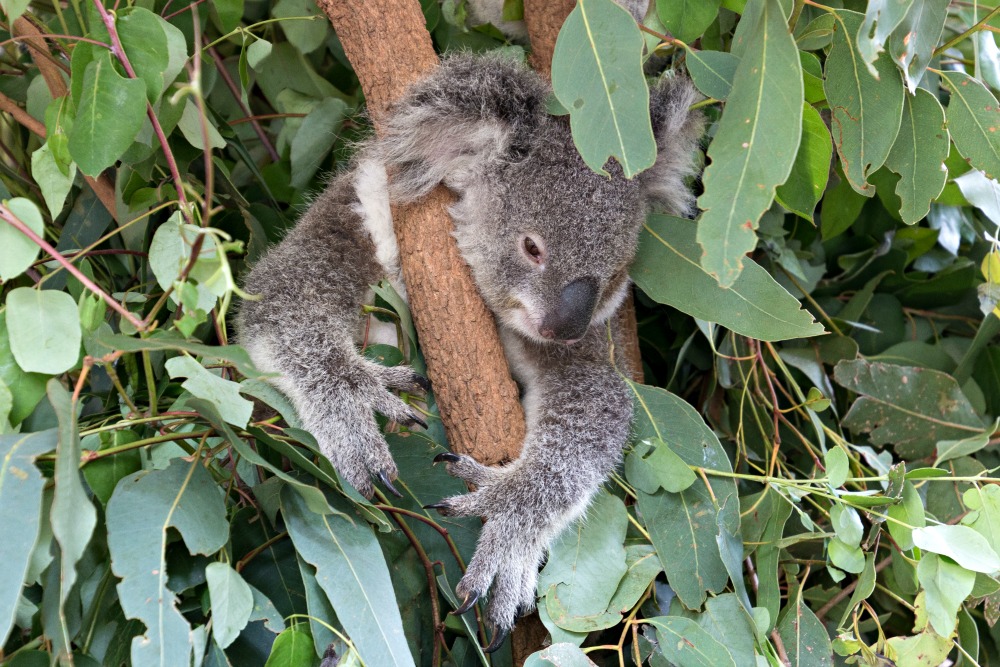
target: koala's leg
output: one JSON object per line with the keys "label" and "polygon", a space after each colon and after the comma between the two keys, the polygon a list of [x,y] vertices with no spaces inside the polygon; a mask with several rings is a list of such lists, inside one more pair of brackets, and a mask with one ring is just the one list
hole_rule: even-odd
{"label": "koala's leg", "polygon": [[486,517],[473,559],[456,590],[464,602],[458,611],[464,611],[490,591],[487,619],[496,627],[490,649],[498,648],[518,616],[534,607],[538,567],[551,540],[570,522],[583,513],[591,499],[618,461],[628,436],[632,413],[631,395],[623,379],[608,360],[602,331],[592,331],[579,347],[559,348],[522,343],[519,350],[506,345],[513,366],[529,367],[522,375],[526,383],[525,403],[528,431],[519,459],[501,468],[488,468],[468,457],[451,454],[439,455],[438,460],[447,462],[449,471],[477,486],[476,492],[448,498],[432,506],[447,515]]}
{"label": "koala's leg", "polygon": [[261,371],[277,373],[272,382],[289,397],[305,427],[316,437],[322,451],[350,484],[369,498],[373,492],[372,478],[378,478],[391,490],[398,471],[376,422],[374,412],[405,425],[424,424],[419,414],[390,390],[416,391],[426,387],[426,381],[407,367],[386,368],[362,357],[354,344],[354,334],[362,327],[361,306],[371,284],[378,282],[386,272],[376,258],[375,247],[356,210],[356,196],[350,180],[341,178],[323,193],[288,236],[256,265],[246,280],[246,290],[261,295],[259,300],[244,302],[238,318],[239,339]]}

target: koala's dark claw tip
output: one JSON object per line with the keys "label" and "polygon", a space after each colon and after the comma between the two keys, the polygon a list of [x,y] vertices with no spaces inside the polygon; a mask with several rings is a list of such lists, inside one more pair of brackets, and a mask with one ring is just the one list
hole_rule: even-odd
{"label": "koala's dark claw tip", "polygon": [[492,641],[482,650],[486,653],[492,653],[498,650],[503,644],[509,634],[510,630],[503,628],[498,628],[495,632]]}
{"label": "koala's dark claw tip", "polygon": [[424,429],[428,429],[428,425],[425,420],[415,414],[414,414],[410,416],[410,418],[402,423],[408,427],[412,427],[415,425],[419,425]]}
{"label": "koala's dark claw tip", "polygon": [[468,594],[460,606],[449,613],[453,615],[461,615],[465,613],[475,605],[479,598],[479,594],[473,591]]}
{"label": "koala's dark claw tip", "polygon": [[426,392],[431,390],[431,384],[429,379],[423,376],[418,374],[414,374],[413,378],[413,382],[421,389]]}
{"label": "koala's dark claw tip", "polygon": [[458,462],[460,460],[460,456],[450,452],[442,452],[434,457],[433,462],[435,464],[443,462],[450,463]]}
{"label": "koala's dark claw tip", "polygon": [[383,486],[390,492],[397,497],[404,497],[394,486],[386,470],[382,470],[377,475]]}
{"label": "koala's dark claw tip", "polygon": [[449,516],[450,512],[450,508],[447,503],[443,502],[437,502],[439,503],[434,503],[423,506],[423,509],[432,509],[437,510],[440,515],[445,516]]}

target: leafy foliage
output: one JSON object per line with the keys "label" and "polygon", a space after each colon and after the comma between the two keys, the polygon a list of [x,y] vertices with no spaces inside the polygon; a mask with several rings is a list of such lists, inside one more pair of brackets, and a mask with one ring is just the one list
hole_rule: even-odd
{"label": "leafy foliage", "polygon": [[[597,170],[610,155],[634,174],[652,161],[644,74],[685,69],[706,98],[706,172],[695,185],[704,212],[695,222],[654,214],[646,222],[633,272],[646,384],[632,384],[637,422],[623,465],[594,501],[587,517],[560,535],[539,578],[538,611],[552,641],[526,665],[888,665],[989,664],[1000,651],[1000,488],[995,477],[1000,411],[1000,183],[1000,52],[991,28],[1000,28],[996,3],[905,1],[656,0],[641,30],[607,0],[584,0],[560,37],[553,70],[581,152]],[[479,647],[485,634],[479,616],[452,617],[453,589],[474,549],[479,521],[434,517],[421,507],[462,488],[430,460],[447,446],[432,395],[420,404],[432,428],[417,434],[386,423],[404,497],[368,502],[343,483],[280,395],[230,340],[228,324],[240,272],[285,231],[327,173],[349,162],[355,141],[368,132],[358,82],[336,36],[313,2],[55,3],[3,0],[0,24],[0,523],[6,567],[0,572],[0,664],[316,666],[331,644],[342,665],[511,665],[509,646],[488,658]],[[425,17],[438,49],[502,49],[520,59],[526,52],[490,26],[466,26],[464,2],[424,0]],[[384,285],[366,316],[390,320],[416,340],[406,304]],[[422,363],[419,350],[370,345],[369,354],[384,363]],[[42,31],[47,50],[25,47],[21,17]]]}

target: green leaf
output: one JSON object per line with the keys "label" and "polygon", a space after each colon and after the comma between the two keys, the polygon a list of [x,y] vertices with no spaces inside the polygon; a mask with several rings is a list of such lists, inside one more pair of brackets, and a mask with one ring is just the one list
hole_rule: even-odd
{"label": "green leaf", "polygon": [[975,581],[975,574],[958,565],[946,561],[933,553],[923,555],[917,567],[918,579],[925,592],[926,609],[931,626],[941,636],[950,636],[956,625],[958,612],[962,604],[972,591]]}
{"label": "green leaf", "polygon": [[555,643],[549,647],[531,654],[524,663],[524,667],[595,667],[595,663],[591,661],[581,649],[569,643]]}
{"label": "green leaf", "polygon": [[167,36],[162,25],[165,21],[156,14],[142,7],[136,7],[119,15],[116,24],[122,46],[138,78],[144,83],[146,97],[150,104],[156,104],[165,86],[164,73],[169,63]]}
{"label": "green leaf", "polygon": [[0,435],[0,529],[4,536],[4,566],[0,571],[0,644],[5,643],[14,622],[19,599],[28,569],[29,562],[38,533],[41,519],[42,492],[46,481],[34,465],[36,456],[57,448],[57,431],[53,429],[37,433]]}
{"label": "green leaf", "polygon": [[906,224],[914,224],[925,217],[929,211],[931,201],[935,200],[943,191],[948,175],[944,162],[948,155],[950,143],[943,109],[935,96],[926,90],[918,89],[914,97],[905,96],[902,121],[899,132],[885,163],[890,170],[900,175],[895,191],[903,203],[899,213]]}
{"label": "green leaf", "polygon": [[47,378],[44,374],[28,373],[22,370],[15,360],[10,347],[5,313],[0,311],[0,379],[8,388],[12,395],[12,404],[10,413],[8,418],[12,426],[19,424],[30,414],[41,399],[45,394],[45,385]]}
{"label": "green leaf", "polygon": [[215,641],[223,649],[228,647],[239,635],[249,620],[254,607],[254,597],[250,587],[237,571],[226,563],[214,562],[206,567],[205,574],[209,592],[212,616],[212,630]]}
{"label": "green leaf", "polygon": [[153,351],[184,351],[208,359],[225,361],[233,364],[242,375],[249,377],[257,377],[261,374],[256,369],[244,349],[235,345],[207,345],[188,341],[180,338],[175,334],[160,331],[147,338],[134,338],[118,334],[98,334],[95,341],[109,351],[120,350],[133,353],[146,350]]}
{"label": "green leaf", "polygon": [[313,646],[313,640],[306,624],[299,624],[288,628],[281,632],[273,643],[270,654],[264,667],[310,667],[315,664],[316,656]]}
{"label": "green leaf", "polygon": [[801,136],[786,129],[801,126],[803,89],[801,66],[796,46],[788,31],[787,20],[779,0],[751,0],[739,26],[746,26],[747,43],[734,77],[734,84],[714,139],[708,150],[710,163],[703,176],[705,190],[697,202],[704,211],[698,223],[697,239],[703,250],[700,263],[704,270],[715,277],[722,287],[731,288],[742,271],[744,255],[756,246],[755,227],[773,201],[776,187],[786,181],[793,166]]}
{"label": "green leaf", "polygon": [[668,445],[660,439],[637,443],[626,459],[625,470],[628,481],[637,488],[647,493],[653,494],[661,487],[670,493],[678,493],[691,486],[696,479],[696,475],[678,455],[671,451]]}
{"label": "green leaf", "polygon": [[27,8],[30,3],[30,0],[0,0],[0,8],[2,8],[7,17],[7,25],[12,25],[23,13]]}
{"label": "green leaf", "polygon": [[[189,98],[184,101],[182,114],[177,125],[185,138],[192,146],[200,151],[205,151],[209,149],[220,149],[226,146],[225,140],[209,119],[204,119],[195,101]],[[206,149],[206,137],[208,141]]]}
{"label": "green leaf", "polygon": [[292,186],[296,188],[306,187],[337,138],[337,131],[343,121],[348,110],[347,104],[338,98],[327,98],[319,103],[303,120],[291,143],[290,157],[292,178]]}
{"label": "green leaf", "polygon": [[903,485],[902,502],[892,506],[888,510],[888,515],[890,519],[887,523],[890,534],[902,550],[907,551],[913,549],[912,528],[908,527],[922,527],[926,525],[923,503],[918,492],[912,483],[908,481]]}
{"label": "green leaf", "polygon": [[697,50],[689,48],[686,53],[686,66],[693,82],[700,92],[711,98],[719,100],[726,100],[731,92],[734,78],[740,59],[728,52],[703,50]]}
{"label": "green leaf", "polygon": [[175,458],[166,469],[141,471],[125,478],[120,482],[107,506],[107,539],[113,573],[121,580],[117,586],[119,600],[125,617],[143,622],[146,632],[133,638],[131,645],[131,664],[165,667],[189,664],[192,647],[189,625],[177,608],[177,598],[167,587],[167,546],[173,539],[172,527],[179,533],[191,554],[210,555],[222,548],[230,537],[224,501],[220,489],[199,460],[191,462]]}
{"label": "green leaf", "polygon": [[171,378],[184,377],[189,378],[180,385],[195,396],[207,400],[217,408],[222,418],[231,424],[240,427],[245,426],[250,419],[253,409],[253,403],[239,395],[240,384],[223,378],[208,370],[189,356],[180,356],[167,360],[165,366]]}
{"label": "green leaf", "polygon": [[1000,422],[994,422],[994,424],[981,433],[957,440],[942,440],[937,445],[937,456],[934,463],[935,468],[942,462],[970,455],[985,448],[989,443],[992,435],[1000,426]]}
{"label": "green leaf", "polygon": [[83,173],[95,177],[112,164],[131,146],[146,117],[146,85],[140,80],[123,78],[114,69],[110,52],[105,50],[86,66],[77,113],[69,139],[69,152]]}
{"label": "green leaf", "polygon": [[625,507],[620,499],[605,492],[598,495],[588,509],[586,514],[562,532],[551,547],[548,560],[538,579],[538,590],[545,593],[546,606],[551,620],[562,628],[576,632],[588,632],[613,626],[620,621],[620,613],[608,612],[609,604],[627,570],[625,550],[623,544],[628,523]]}
{"label": "green leaf", "polygon": [[830,486],[834,488],[838,488],[843,485],[849,473],[849,459],[847,455],[841,447],[834,447],[826,452],[824,456],[824,467],[825,467]]}
{"label": "green leaf", "polygon": [[983,536],[968,526],[960,525],[935,525],[914,529],[912,535],[915,546],[925,551],[947,556],[968,570],[993,575],[1000,569],[1000,558]]}
{"label": "green leaf", "polygon": [[832,48],[826,62],[825,90],[832,113],[832,134],[847,179],[854,190],[869,198],[876,191],[868,182],[868,177],[880,168],[887,158],[900,126],[903,106],[904,88],[899,74],[887,53],[880,55],[874,64],[879,78],[872,77],[854,47],[853,40],[861,25],[862,15],[840,9],[836,12],[837,20]]}
{"label": "green leaf", "polygon": [[813,221],[813,211],[825,192],[829,176],[833,148],[830,134],[818,111],[809,104],[804,102],[802,116],[802,134],[794,164],[788,178],[776,191],[776,197],[779,203],[787,209],[808,220]]}
{"label": "green leaf", "polygon": [[914,0],[910,9],[889,40],[890,50],[893,60],[901,70],[911,95],[915,93],[917,86],[933,56],[933,51],[939,42],[948,13],[948,5],[937,0]]}
{"label": "green leaf", "polygon": [[884,50],[885,45],[896,26],[900,24],[913,4],[915,0],[871,0],[868,5],[864,19],[857,33],[857,49],[872,76],[878,78],[879,73],[872,64]]}
{"label": "green leaf", "polygon": [[[0,219],[0,279],[6,282],[22,274],[36,260],[41,248],[33,241],[6,221]],[[40,237],[44,237],[44,222],[38,207],[30,200],[23,198],[14,198],[2,203],[10,210],[10,212]]]}
{"label": "green leaf", "polygon": [[844,542],[838,538],[833,538],[829,543],[828,548],[828,552],[830,560],[836,567],[847,572],[854,573],[858,573],[862,572],[865,566],[865,556],[863,551],[856,545],[852,545]]}
{"label": "green leaf", "polygon": [[963,495],[963,502],[970,511],[963,519],[962,524],[968,526],[983,536],[994,550],[1000,553],[1000,487],[991,484],[980,486],[974,486],[965,491]]}
{"label": "green leaf", "polygon": [[64,645],[69,646],[71,641],[64,619],[67,600],[76,581],[76,565],[81,559],[97,524],[97,514],[81,479],[80,462],[80,443],[76,420],[76,407],[69,393],[57,379],[51,379],[47,386],[48,398],[59,422],[54,478],[55,486],[51,510],[51,522],[52,532],[60,548],[59,606]]}
{"label": "green leaf", "polygon": [[699,263],[701,252],[696,240],[696,227],[690,221],[666,215],[650,215],[641,234],[639,249],[631,270],[631,277],[645,293],[658,302],[667,304],[700,319],[717,323],[740,334],[761,340],[771,341],[820,335],[825,331],[801,305],[762,268],[754,262],[747,262],[742,272],[729,289],[721,288]]}
{"label": "green leaf", "polygon": [[[722,512],[725,525],[730,534],[739,534],[739,512],[734,481],[726,478],[711,478],[714,499],[703,483],[697,483],[680,493],[661,492],[651,495],[637,490],[639,510],[670,584],[686,607],[694,609],[700,607],[706,598],[706,591],[721,592],[728,582],[729,574],[722,559],[716,539],[718,531],[717,513]],[[688,464],[726,472],[731,471],[730,462],[716,436],[687,402],[661,389],[630,383],[635,399],[634,437],[638,440],[660,438]]]}
{"label": "green leaf", "polygon": [[733,657],[725,647],[694,621],[688,618],[673,616],[649,618],[648,623],[655,627],[660,649],[668,661],[682,667],[736,667]]}
{"label": "green leaf", "polygon": [[781,548],[777,545],[783,535],[785,526],[792,511],[791,503],[771,487],[765,492],[766,496],[758,507],[758,511],[766,513],[766,517],[756,552],[756,560],[758,579],[757,605],[768,611],[771,624],[777,621],[782,599],[779,576],[779,564]]}
{"label": "green leaf", "polygon": [[[326,40],[329,28],[329,23],[319,9],[317,5],[309,0],[280,0],[272,8],[271,13],[275,18],[284,19],[290,19],[281,22],[282,29],[289,42],[302,54],[308,54],[319,48]],[[306,16],[316,17],[311,20],[301,20]]]}
{"label": "green leaf", "polygon": [[552,62],[552,86],[557,98],[570,113],[570,121],[574,142],[587,165],[599,174],[612,156],[619,162],[627,179],[653,165],[657,153],[649,113],[649,95],[642,69],[643,38],[629,12],[610,0],[579,0],[559,31]]}
{"label": "green leaf", "polygon": [[385,559],[370,526],[337,514],[320,515],[310,511],[300,496],[287,487],[281,491],[281,509],[290,535],[300,556],[316,568],[316,579],[329,599],[340,621],[367,665],[414,666],[405,636]]}
{"label": "green leaf", "polygon": [[894,650],[896,658],[896,664],[908,667],[937,667],[946,663],[949,653],[954,649],[951,639],[938,635],[932,631],[925,631],[917,635],[908,637],[892,637],[887,640],[887,644]]}
{"label": "green leaf", "polygon": [[244,12],[244,0],[213,0],[212,4],[219,18],[220,28],[223,33],[234,31],[239,24]]}
{"label": "green leaf", "polygon": [[860,517],[855,509],[841,504],[834,504],[830,510],[831,523],[839,539],[844,543],[850,546],[859,546],[863,535],[863,526],[861,522]]}
{"label": "green leaf", "polygon": [[725,646],[731,655],[737,667],[753,667],[757,664],[755,658],[755,632],[752,618],[734,593],[724,593],[718,596],[710,597],[706,600],[704,612],[697,613],[681,609],[679,614],[694,621],[710,635]]}
{"label": "green leaf", "polygon": [[947,124],[953,141],[960,154],[976,168],[984,172],[988,179],[1000,179],[1000,106],[992,93],[979,81],[961,72],[943,71],[941,75],[951,94],[947,110]]}
{"label": "green leaf", "polygon": [[857,219],[867,199],[856,192],[842,174],[839,165],[835,165],[835,172],[837,176],[837,182],[829,188],[822,200],[820,217],[821,221],[821,231],[823,239],[831,239],[847,230]]}
{"label": "green leaf", "polygon": [[876,582],[875,559],[873,554],[868,554],[864,559],[864,563],[854,591],[851,596],[850,600],[842,615],[836,627],[844,627],[845,623],[850,616],[855,607],[868,598],[874,590]]}
{"label": "green leaf", "polygon": [[722,0],[656,0],[656,8],[658,16],[671,35],[685,42],[692,42],[702,35],[717,17]]}
{"label": "green leaf", "polygon": [[[47,208],[54,219],[61,213],[66,197],[71,189],[76,175],[77,169],[75,164],[69,164],[68,174],[63,173],[50,147],[48,141],[31,154],[31,172],[33,178],[40,188]],[[33,231],[40,232],[32,227]]]}
{"label": "green leaf", "polygon": [[69,293],[20,287],[7,294],[7,325],[11,351],[18,364],[24,371],[44,373],[52,375],[61,373],[75,366],[79,357],[82,336],[77,305]]}
{"label": "green leaf", "polygon": [[625,547],[626,557],[626,571],[608,606],[608,611],[612,610],[627,614],[642,596],[658,573],[662,572],[662,567],[653,547],[646,544],[631,544]]}
{"label": "green leaf", "polygon": [[832,659],[833,651],[829,636],[824,625],[800,598],[794,606],[789,606],[775,628],[782,640],[785,650],[792,664],[801,667],[832,667],[833,663]]}
{"label": "green leaf", "polygon": [[838,384],[860,395],[844,418],[844,425],[856,433],[868,433],[872,443],[876,445],[893,444],[901,458],[918,459],[932,454],[939,440],[960,439],[983,431],[984,425],[953,378],[947,374],[927,369],[858,360],[850,361],[839,362],[834,370],[834,378]]}

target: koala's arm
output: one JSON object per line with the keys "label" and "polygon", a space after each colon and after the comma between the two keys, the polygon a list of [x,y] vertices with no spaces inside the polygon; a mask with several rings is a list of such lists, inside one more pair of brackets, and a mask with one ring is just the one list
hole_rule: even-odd
{"label": "koala's arm", "polygon": [[448,462],[449,471],[476,486],[476,492],[448,498],[433,506],[446,515],[479,516],[487,518],[474,557],[456,590],[469,606],[491,589],[487,618],[496,627],[491,649],[499,646],[518,616],[534,608],[538,567],[550,543],[566,525],[584,512],[594,494],[619,461],[630,430],[633,403],[626,383],[610,360],[606,326],[592,326],[585,339],[573,346],[542,346],[520,340],[504,341],[512,364],[518,370],[525,387],[524,401],[528,430],[519,459],[501,468],[484,467],[469,457],[446,454],[438,457]]}
{"label": "koala's arm", "polygon": [[357,173],[351,171],[330,184],[281,243],[269,250],[246,277],[245,289],[261,298],[243,303],[237,319],[238,338],[260,370],[277,374],[273,381],[291,400],[304,426],[316,437],[322,451],[332,462],[340,474],[362,494],[372,496],[372,477],[379,478],[389,489],[398,472],[375,420],[373,410],[403,425],[423,424],[418,414],[390,390],[418,391],[426,382],[405,366],[386,368],[360,356],[355,339],[363,324],[361,307],[372,286],[386,275],[385,267],[378,261],[376,247],[362,220],[354,181]]}

